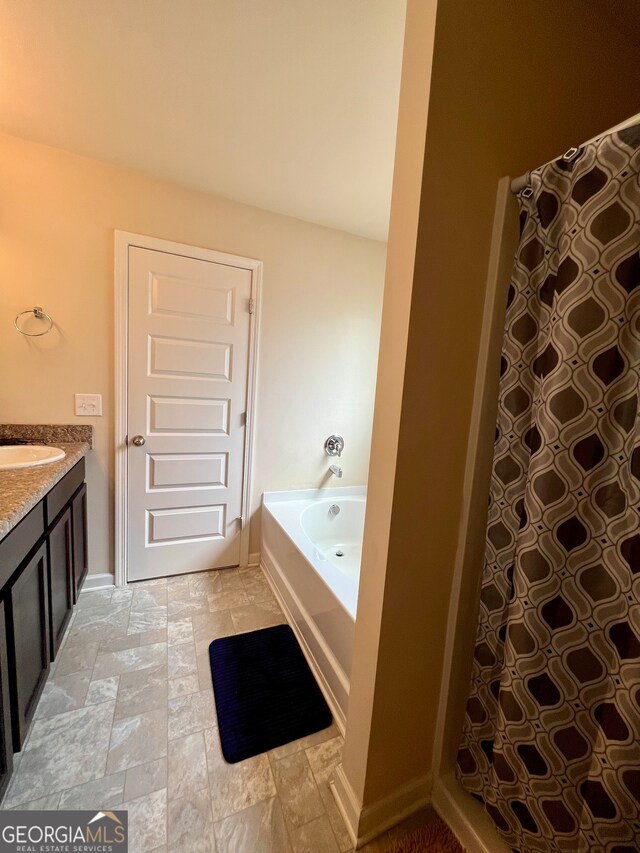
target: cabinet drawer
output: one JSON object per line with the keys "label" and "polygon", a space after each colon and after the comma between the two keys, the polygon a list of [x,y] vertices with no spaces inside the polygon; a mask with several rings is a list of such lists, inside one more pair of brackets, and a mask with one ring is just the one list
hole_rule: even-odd
{"label": "cabinet drawer", "polygon": [[0,589],[6,584],[15,570],[22,562],[43,535],[45,526],[43,513],[44,501],[40,501],[0,542]]}
{"label": "cabinet drawer", "polygon": [[45,506],[46,524],[48,528],[52,523],[61,511],[70,500],[76,491],[83,484],[85,477],[85,462],[83,457],[51,490],[44,499]]}

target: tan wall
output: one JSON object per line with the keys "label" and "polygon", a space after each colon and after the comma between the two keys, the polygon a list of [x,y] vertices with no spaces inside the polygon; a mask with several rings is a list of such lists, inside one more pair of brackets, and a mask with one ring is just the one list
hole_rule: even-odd
{"label": "tan wall", "polygon": [[363,798],[366,775],[378,657],[378,642],[384,598],[385,581],[402,399],[402,381],[405,365],[420,202],[432,51],[437,0],[409,0],[407,11],[393,190],[390,223],[375,410],[357,621],[345,750],[343,762],[347,777],[358,798]]}
{"label": "tan wall", "polygon": [[[598,15],[595,5],[576,0],[474,0],[439,0],[418,236],[389,546],[380,625],[357,623],[355,669],[375,671],[375,684],[353,683],[343,768],[365,803],[375,802],[411,780],[424,775],[431,766],[449,597],[461,509],[463,476],[497,182],[503,174],[519,175],[637,111],[640,69],[635,59],[636,47]],[[363,714],[372,694],[370,733],[366,746],[356,734],[351,707]],[[375,444],[378,419],[390,417],[382,400],[376,400],[371,484],[379,454],[390,451]],[[373,596],[372,586],[382,583],[363,562],[360,602]],[[386,287],[394,277],[395,235],[392,215]],[[468,660],[462,657],[456,672],[462,681],[468,681]],[[377,648],[375,669],[365,658]],[[381,349],[380,372],[385,370],[387,354]],[[366,557],[371,530],[367,526],[364,549]]]}
{"label": "tan wall", "polygon": [[[0,363],[0,421],[5,422],[87,422],[95,424],[95,450],[88,462],[91,573],[113,571],[114,311],[114,228],[261,259],[264,263],[263,304],[258,372],[254,492],[254,511],[264,490],[311,487],[322,484],[329,461],[322,449],[324,438],[334,431],[345,434],[342,485],[366,483],[386,246],[373,241],[179,188],[131,171],[0,134]],[[56,319],[55,333],[32,341],[13,331],[12,320],[16,312],[40,304]],[[103,418],[76,418],[73,414],[74,392],[103,394]],[[259,517],[253,516],[250,551],[259,551]]]}

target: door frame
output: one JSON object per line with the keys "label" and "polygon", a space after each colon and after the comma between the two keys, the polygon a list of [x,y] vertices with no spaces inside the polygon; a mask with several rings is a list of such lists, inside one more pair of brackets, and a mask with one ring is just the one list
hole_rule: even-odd
{"label": "door frame", "polygon": [[263,263],[258,260],[129,232],[115,230],[115,265],[114,269],[115,289],[115,586],[120,587],[127,586],[128,508],[127,404],[128,386],[128,334],[129,328],[128,303],[129,247],[137,247],[245,269],[251,271],[251,296],[254,310],[250,314],[247,388],[247,407],[242,492],[242,524],[240,544],[240,567],[247,566],[249,557],[249,514],[251,506],[251,493],[257,372],[257,363],[261,302],[261,290]]}

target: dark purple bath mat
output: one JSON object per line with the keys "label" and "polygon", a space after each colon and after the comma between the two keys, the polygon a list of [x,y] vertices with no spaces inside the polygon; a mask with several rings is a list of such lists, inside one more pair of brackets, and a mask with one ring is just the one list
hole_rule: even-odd
{"label": "dark purple bath mat", "polygon": [[210,644],[209,653],[222,753],[227,763],[235,763],[327,728],[332,723],[332,715],[290,627],[285,624],[219,639]]}

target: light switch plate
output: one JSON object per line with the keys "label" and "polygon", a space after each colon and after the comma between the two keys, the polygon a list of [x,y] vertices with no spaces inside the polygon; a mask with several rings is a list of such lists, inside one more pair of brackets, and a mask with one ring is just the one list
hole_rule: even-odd
{"label": "light switch plate", "polygon": [[75,414],[79,416],[102,416],[102,394],[83,394],[75,393]]}

